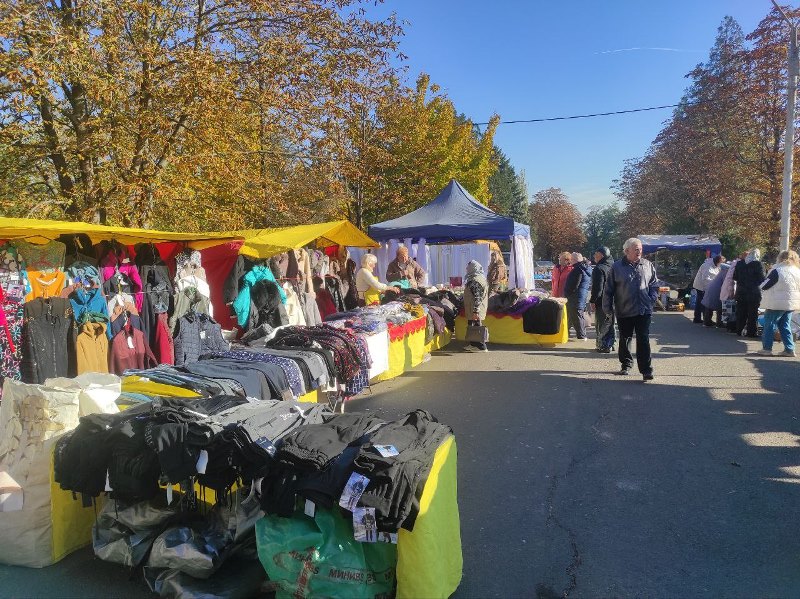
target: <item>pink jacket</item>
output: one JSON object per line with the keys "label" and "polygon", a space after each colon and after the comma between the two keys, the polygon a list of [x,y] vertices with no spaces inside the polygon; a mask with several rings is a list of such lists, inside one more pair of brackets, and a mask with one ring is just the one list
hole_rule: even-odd
{"label": "pink jacket", "polygon": [[143,286],[138,269],[134,263],[129,261],[128,252],[123,252],[118,256],[113,252],[109,252],[102,260],[100,266],[100,274],[104,282],[110,279],[116,274],[117,270],[131,281],[132,288],[131,290],[137,310],[141,313],[143,302]]}

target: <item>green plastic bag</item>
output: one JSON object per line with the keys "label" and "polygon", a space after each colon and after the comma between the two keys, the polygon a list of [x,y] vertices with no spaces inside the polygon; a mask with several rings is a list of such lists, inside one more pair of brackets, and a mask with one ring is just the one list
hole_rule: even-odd
{"label": "green plastic bag", "polygon": [[318,508],[313,519],[299,511],[291,519],[268,515],[256,522],[256,537],[259,558],[270,580],[277,584],[276,598],[336,597],[371,598],[393,597],[395,588],[397,556],[397,546],[390,543],[362,543],[354,540],[352,521],[343,516],[337,507],[332,511]]}

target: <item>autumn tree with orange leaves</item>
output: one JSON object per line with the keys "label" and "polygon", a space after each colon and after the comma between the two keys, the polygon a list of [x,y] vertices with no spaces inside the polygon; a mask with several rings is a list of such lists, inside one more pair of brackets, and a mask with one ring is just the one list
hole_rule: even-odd
{"label": "autumn tree with orange leaves", "polygon": [[583,227],[583,218],[579,210],[559,188],[548,188],[537,192],[533,197],[533,201],[530,206],[530,225],[536,255],[542,258],[555,260],[558,254],[563,251],[580,251],[586,241],[586,237]]}
{"label": "autumn tree with orange leaves", "polygon": [[[687,76],[691,82],[680,105],[643,158],[628,161],[617,184],[617,195],[625,204],[625,229],[628,234],[673,233],[711,233],[719,235],[729,247],[759,245],[774,249],[778,246],[781,198],[786,100],[786,27],[777,10],[772,10],[749,35],[745,36],[735,19],[726,16],[719,28],[717,38],[707,61],[699,65]],[[795,248],[800,240],[800,205],[794,200],[791,245]],[[800,184],[797,172],[793,189]],[[800,10],[790,16],[800,17]]]}
{"label": "autumn tree with orange leaves", "polygon": [[328,188],[337,182],[331,156],[312,153],[313,143],[345,120],[352,99],[368,94],[371,86],[394,77],[393,61],[401,28],[393,17],[372,21],[359,3],[346,0],[115,0],[5,2],[0,10],[0,206],[3,213],[190,229],[235,228],[302,222],[328,210]]}

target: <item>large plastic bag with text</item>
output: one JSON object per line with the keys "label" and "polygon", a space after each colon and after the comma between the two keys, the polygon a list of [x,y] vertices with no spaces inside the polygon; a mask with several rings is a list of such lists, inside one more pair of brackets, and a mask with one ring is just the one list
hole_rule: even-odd
{"label": "large plastic bag with text", "polygon": [[276,587],[276,599],[308,597],[367,598],[390,597],[394,595],[396,576],[397,546],[388,542],[362,543],[354,539],[352,522],[336,510],[317,509],[313,519],[298,511],[291,519],[268,515],[256,522],[256,536],[259,558],[270,580]]}

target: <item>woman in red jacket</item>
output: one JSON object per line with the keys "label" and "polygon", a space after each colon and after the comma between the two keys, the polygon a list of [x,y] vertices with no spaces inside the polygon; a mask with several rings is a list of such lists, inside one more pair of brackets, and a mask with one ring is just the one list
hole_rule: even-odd
{"label": "woman in red jacket", "polygon": [[559,264],[555,266],[552,272],[552,291],[551,295],[554,297],[564,297],[564,286],[567,278],[573,268],[571,261],[571,256],[570,252],[563,252],[558,256]]}

